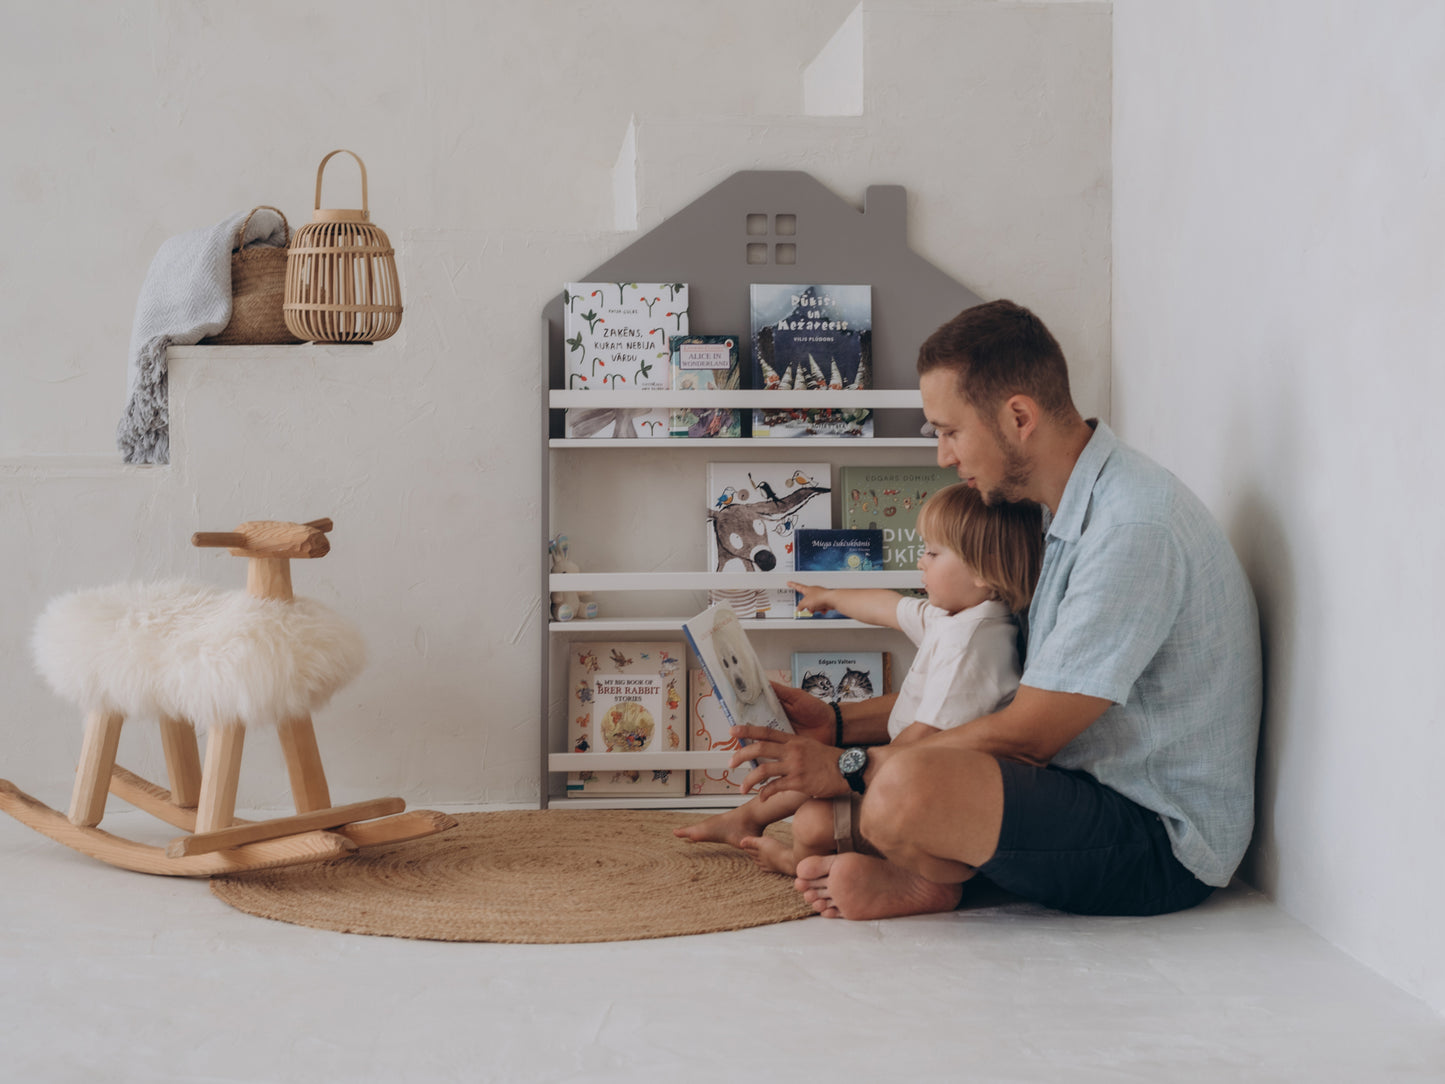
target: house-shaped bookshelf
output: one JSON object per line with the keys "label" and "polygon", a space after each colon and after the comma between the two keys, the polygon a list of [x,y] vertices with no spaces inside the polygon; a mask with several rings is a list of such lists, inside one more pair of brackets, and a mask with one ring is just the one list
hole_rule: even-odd
{"label": "house-shaped bookshelf", "polygon": [[[738,335],[744,375],[751,370],[751,284],[865,284],[871,288],[873,387],[866,391],[790,391],[791,405],[816,406],[813,397],[855,396],[873,414],[874,438],[814,437],[795,439],[566,439],[563,410],[606,397],[636,408],[634,397],[721,397],[720,406],[757,407],[757,398],[778,392],[579,391],[565,389],[562,283],[543,313],[545,367],[542,486],[544,549],[553,526],[554,483],[564,477],[567,491],[560,518],[588,543],[588,563],[581,574],[542,575],[543,606],[550,591],[596,591],[601,612],[596,619],[545,622],[542,647],[541,805],[563,795],[563,772],[605,772],[616,777],[660,780],[671,771],[716,771],[732,754],[713,748],[654,751],[598,750],[575,732],[565,660],[568,644],[667,640],[680,637],[681,622],[703,607],[711,589],[784,589],[789,572],[704,571],[708,519],[701,481],[710,462],[767,461],[803,455],[831,464],[910,465],[933,460],[934,444],[923,437],[915,364],[919,345],[934,329],[980,298],[908,248],[905,190],[895,185],[870,186],[861,211],[803,172],[736,173],[605,262],[568,282],[686,282],[690,334]],[[793,622],[790,607],[785,620],[749,619],[745,622],[771,657],[815,642],[819,624],[846,638],[851,621]],[[567,806],[713,806],[737,803],[743,796],[706,792],[677,797],[567,795]],[[917,587],[917,572],[843,573],[854,586]],[[888,630],[873,630],[903,640],[887,649],[911,658],[907,638]]]}

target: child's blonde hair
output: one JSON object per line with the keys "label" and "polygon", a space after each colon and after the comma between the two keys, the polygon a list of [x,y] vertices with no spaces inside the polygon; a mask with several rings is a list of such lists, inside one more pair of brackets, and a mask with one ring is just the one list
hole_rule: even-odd
{"label": "child's blonde hair", "polygon": [[1011,611],[1020,612],[1029,606],[1040,573],[1043,545],[1041,508],[1034,503],[985,503],[977,490],[962,482],[938,490],[920,509],[918,531],[936,544],[945,545],[972,567]]}

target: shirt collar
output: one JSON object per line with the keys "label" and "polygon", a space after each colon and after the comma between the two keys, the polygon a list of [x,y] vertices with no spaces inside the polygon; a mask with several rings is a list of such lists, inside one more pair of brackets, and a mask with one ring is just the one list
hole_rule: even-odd
{"label": "shirt collar", "polygon": [[1065,541],[1075,541],[1081,536],[1085,517],[1096,481],[1105,463],[1118,445],[1118,439],[1109,427],[1101,421],[1097,421],[1091,438],[1077,459],[1060,502],[1057,514],[1053,516],[1048,531],[1049,536]]}

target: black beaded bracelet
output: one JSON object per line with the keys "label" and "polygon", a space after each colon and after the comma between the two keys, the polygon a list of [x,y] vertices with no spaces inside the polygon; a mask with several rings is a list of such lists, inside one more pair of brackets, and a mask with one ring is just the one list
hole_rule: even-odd
{"label": "black beaded bracelet", "polygon": [[844,730],[843,718],[841,708],[837,701],[831,701],[831,705],[835,718],[835,747],[842,748],[844,744],[843,736]]}

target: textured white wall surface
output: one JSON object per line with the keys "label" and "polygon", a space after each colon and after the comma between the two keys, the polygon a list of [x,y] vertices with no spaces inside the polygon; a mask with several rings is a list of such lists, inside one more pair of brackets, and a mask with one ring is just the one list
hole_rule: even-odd
{"label": "textured white wall surface", "polygon": [[[171,573],[240,585],[241,562],[185,545],[190,533],[256,518],[335,518],[332,554],[294,567],[296,586],[359,620],[372,650],[369,669],[316,720],[338,800],[392,792],[416,802],[535,801],[540,659],[540,311],[561,286],[629,244],[628,209],[644,232],[738,169],[803,168],[856,204],[874,182],[907,186],[913,248],[982,295],[1030,302],[1054,326],[1072,359],[1081,398],[1094,412],[1108,407],[1110,50],[1108,5],[867,0],[862,6],[865,104],[861,116],[807,117],[803,73],[858,5],[854,0],[740,0],[727,4],[535,2],[116,2],[7,4],[0,44],[0,111],[11,150],[0,162],[0,209],[8,234],[0,281],[6,364],[0,368],[0,568],[7,570],[0,619],[0,773],[54,805],[64,805],[78,745],[78,720],[33,675],[24,646],[36,614],[51,595],[80,586]],[[260,202],[278,205],[297,226],[310,219],[316,163],[334,147],[353,148],[368,164],[372,216],[396,244],[406,313],[398,336],[379,346],[180,350],[172,355],[172,466],[123,469],[113,449],[134,299],[161,241]],[[284,804],[285,775],[269,741],[248,742],[242,804]],[[355,169],[344,155],[327,167],[325,205],[355,205]],[[121,763],[160,776],[153,734],[125,735]],[[635,193],[617,190],[635,117]]]}
{"label": "textured white wall surface", "polygon": [[1440,668],[1445,523],[1439,501],[1445,326],[1445,8],[1432,0],[1293,0],[1172,3],[1122,0],[1115,4],[1114,419],[1122,435],[1167,464],[1200,492],[1227,526],[1258,593],[1267,652],[1267,707],[1260,768],[1260,825],[1246,871],[1253,882],[1330,940],[1445,1011],[1445,933],[1437,909],[1445,890],[1445,811],[1438,774],[1445,757]]}

